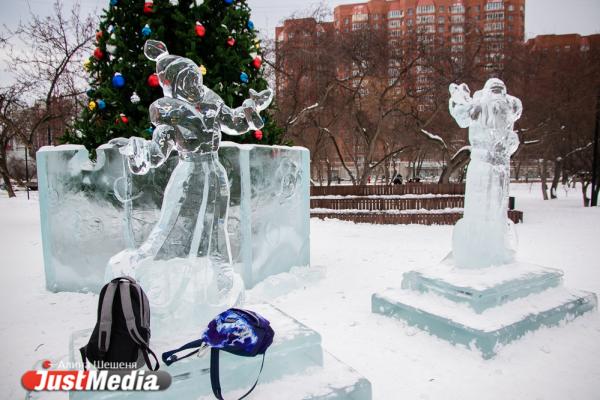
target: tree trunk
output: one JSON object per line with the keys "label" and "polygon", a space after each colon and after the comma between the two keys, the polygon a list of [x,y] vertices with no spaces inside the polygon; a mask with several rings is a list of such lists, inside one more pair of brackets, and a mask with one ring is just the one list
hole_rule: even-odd
{"label": "tree trunk", "polygon": [[3,180],[7,190],[9,198],[13,198],[16,197],[13,186],[8,173],[8,168],[6,163],[6,159],[4,156],[0,161],[1,164],[0,169],[2,177]]}
{"label": "tree trunk", "polygon": [[464,151],[459,153],[449,160],[441,175],[438,183],[442,184],[446,184],[450,183],[450,179],[453,174],[456,170],[463,169],[470,160],[470,151]]}
{"label": "tree trunk", "polygon": [[554,173],[553,180],[551,185],[550,194],[550,198],[553,199],[557,199],[557,195],[556,193],[558,185],[559,184],[562,171],[563,162],[562,158],[557,158],[554,163]]}
{"label": "tree trunk", "polygon": [[540,160],[539,162],[540,174],[542,186],[542,191],[544,201],[549,199],[548,195],[547,174],[547,164],[546,160]]}
{"label": "tree trunk", "polygon": [[590,181],[584,181],[582,178],[582,193],[583,197],[584,207],[590,207],[591,201],[591,200],[587,195],[587,190],[590,184]]}
{"label": "tree trunk", "polygon": [[518,161],[516,162],[515,171],[515,181],[519,182],[520,172],[522,161]]}

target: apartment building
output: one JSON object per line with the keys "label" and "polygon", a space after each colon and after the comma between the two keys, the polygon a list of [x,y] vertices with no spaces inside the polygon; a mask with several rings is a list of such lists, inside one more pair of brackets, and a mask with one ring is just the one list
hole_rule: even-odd
{"label": "apartment building", "polygon": [[[443,49],[450,54],[454,67],[460,70],[467,59],[486,75],[493,76],[502,71],[507,50],[514,44],[522,44],[524,40],[525,0],[371,0],[367,2],[341,5],[335,8],[332,22],[318,22],[312,18],[287,20],[281,26],[276,28],[276,39],[278,46],[292,42],[309,53],[324,32],[333,32],[338,35],[349,34],[363,30],[378,31],[387,36],[387,42],[390,48],[398,48],[399,52],[418,41],[424,48]],[[432,69],[415,63],[409,79],[402,79],[401,88],[395,89],[400,93],[404,90],[413,90],[424,95],[419,97],[417,107],[420,112],[426,112],[434,102],[434,95],[429,93],[434,81]],[[355,74],[356,65],[337,65],[337,72],[344,78]],[[277,73],[277,90],[279,96],[286,96],[285,78]],[[398,76],[392,61],[388,59],[387,79],[390,83]],[[316,80],[307,79],[305,85],[315,85]],[[360,160],[361,154],[351,154],[352,158]],[[295,68],[295,65],[286,65],[286,68]],[[472,53],[477,46],[477,54]]]}

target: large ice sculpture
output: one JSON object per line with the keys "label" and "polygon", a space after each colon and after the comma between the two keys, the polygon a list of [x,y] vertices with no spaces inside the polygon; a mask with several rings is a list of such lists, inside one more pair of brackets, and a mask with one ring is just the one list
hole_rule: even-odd
{"label": "large ice sculpture", "polygon": [[[227,231],[229,196],[229,181],[218,155],[222,132],[232,135],[240,135],[250,130],[260,129],[264,124],[259,112],[267,108],[271,102],[273,95],[270,89],[257,93],[251,90],[251,98],[244,101],[240,108],[230,109],[218,95],[203,85],[200,69],[192,60],[169,54],[163,42],[148,41],[145,46],[145,55],[156,62],[159,81],[165,95],[150,106],[150,118],[155,127],[152,141],[136,137],[115,139],[110,142],[121,147],[120,152],[127,157],[129,168],[133,174],[146,174],[153,168],[158,168],[166,161],[173,150],[177,151],[179,160],[166,187],[159,219],[145,242],[135,249],[127,249],[110,259],[107,269],[107,279],[128,274],[138,279],[147,292],[153,311],[159,321],[164,319],[186,321],[195,326],[211,317],[215,311],[240,304],[243,300],[244,283],[232,267],[231,248]],[[213,307],[202,311],[202,305]]]}
{"label": "large ice sculpture", "polygon": [[514,123],[521,117],[522,105],[520,100],[508,94],[503,81],[494,78],[487,81],[483,89],[476,92],[472,99],[467,84],[450,86],[451,97],[449,103],[450,113],[462,128],[469,127],[469,139],[471,146],[471,159],[467,173],[464,216],[455,226],[453,240],[453,258],[457,267],[472,268],[479,268],[505,264],[514,260],[516,242],[512,222],[507,218],[508,194],[510,175],[510,157],[519,147],[519,139],[514,130]]}
{"label": "large ice sculpture", "polygon": [[[179,157],[174,153],[160,168],[152,169],[145,175],[131,174],[125,158],[114,145],[104,145],[96,150],[97,162],[90,162],[88,151],[81,145],[62,145],[56,147],[48,146],[41,149],[37,155],[42,235],[47,288],[52,291],[99,291],[105,282],[104,276],[108,260],[125,248],[136,248],[144,242],[159,219],[163,196],[172,172],[179,163]],[[293,267],[308,267],[310,258],[309,217],[309,151],[301,147],[250,145],[222,142],[219,151],[219,160],[228,173],[230,192],[229,211],[227,222],[234,267],[243,278],[246,288],[250,288],[271,275],[288,271]]]}
{"label": "large ice sculpture", "polygon": [[372,296],[372,312],[400,318],[452,343],[478,348],[485,358],[493,357],[502,346],[539,327],[555,325],[566,319],[573,318],[597,307],[596,294],[580,291],[571,291],[562,286],[563,271],[515,261],[516,240],[512,224],[506,217],[507,213],[510,157],[516,150],[520,142],[513,130],[515,121],[521,116],[522,108],[520,100],[508,95],[504,83],[498,79],[491,79],[472,98],[466,84],[450,86],[450,112],[462,128],[468,127],[471,146],[471,161],[468,167],[464,218],[455,226],[453,240],[453,256],[447,258],[437,266],[406,272],[403,277],[401,288],[389,288]]}

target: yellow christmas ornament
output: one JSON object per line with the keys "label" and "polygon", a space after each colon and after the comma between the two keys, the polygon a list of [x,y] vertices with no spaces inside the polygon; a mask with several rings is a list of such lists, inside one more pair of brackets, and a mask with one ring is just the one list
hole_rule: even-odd
{"label": "yellow christmas ornament", "polygon": [[207,70],[204,65],[201,65],[199,68],[200,71],[203,76],[207,74]]}
{"label": "yellow christmas ornament", "polygon": [[89,110],[92,111],[97,107],[96,102],[94,101],[90,101],[88,105]]}
{"label": "yellow christmas ornament", "polygon": [[84,61],[83,66],[86,71],[90,71],[89,70],[91,66],[91,60],[89,58]]}

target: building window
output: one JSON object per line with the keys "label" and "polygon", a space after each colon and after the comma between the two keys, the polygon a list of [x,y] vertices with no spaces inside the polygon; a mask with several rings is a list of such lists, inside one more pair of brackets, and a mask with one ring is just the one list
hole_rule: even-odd
{"label": "building window", "polygon": [[515,10],[514,5],[509,5],[508,7],[508,11],[513,11]]}
{"label": "building window", "polygon": [[438,33],[442,33],[445,32],[445,28],[442,24],[441,26],[438,26]]}
{"label": "building window", "polygon": [[440,16],[439,18],[438,16],[438,24],[444,24],[445,22],[445,18],[444,16]]}
{"label": "building window", "polygon": [[388,22],[388,28],[392,29],[396,28],[400,28],[401,26],[401,21],[399,20],[392,20]]}
{"label": "building window", "polygon": [[503,20],[504,18],[504,12],[492,12],[494,13],[490,13],[486,14],[486,20]]}
{"label": "building window", "polygon": [[413,14],[413,9],[411,8],[410,7],[407,11],[407,15],[410,16],[414,15]]}
{"label": "building window", "polygon": [[454,33],[463,33],[464,31],[464,29],[462,25],[453,25],[451,28],[451,32]]}
{"label": "building window", "polygon": [[452,16],[451,17],[451,22],[454,23],[464,23],[465,19],[464,15],[454,15]]}
{"label": "building window", "polygon": [[464,36],[462,35],[453,35],[451,39],[451,42],[454,43],[463,43],[464,41]]}
{"label": "building window", "polygon": [[504,23],[502,22],[496,22],[494,23],[486,23],[484,27],[484,31],[487,32],[500,30],[504,30]]}
{"label": "building window", "polygon": [[504,10],[504,5],[502,0],[497,0],[495,1],[491,1],[487,3],[486,2],[485,9],[487,11]]}
{"label": "building window", "polygon": [[445,11],[445,7],[443,6],[439,6],[438,8],[438,12],[440,13],[444,13]]}
{"label": "building window", "polygon": [[450,12],[454,14],[464,14],[465,12],[465,8],[463,4],[455,4],[450,7]]}
{"label": "building window", "polygon": [[426,15],[424,16],[417,16],[416,19],[416,23],[419,24],[431,24],[435,23],[435,16],[433,15]]}
{"label": "building window", "polygon": [[393,11],[389,11],[387,17],[389,18],[387,19],[400,18],[403,16],[403,11],[401,10],[391,10]]}
{"label": "building window", "polygon": [[428,14],[435,13],[435,6],[433,5],[421,5],[423,6],[418,6],[416,9],[416,13],[419,14]]}
{"label": "building window", "polygon": [[355,22],[359,22],[368,21],[369,17],[369,15],[367,14],[354,14],[352,17],[352,21]]}

